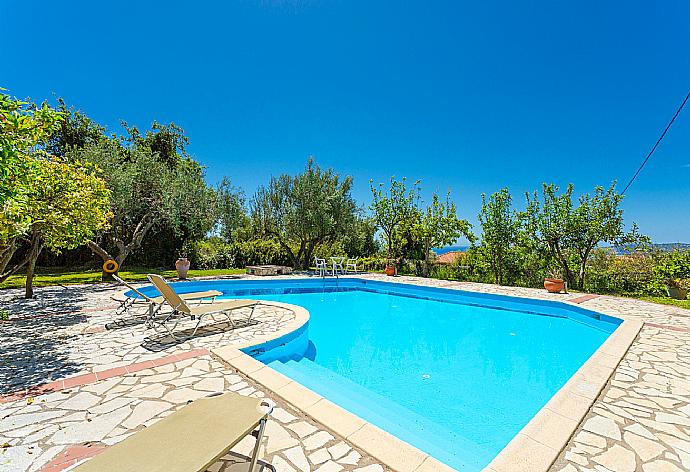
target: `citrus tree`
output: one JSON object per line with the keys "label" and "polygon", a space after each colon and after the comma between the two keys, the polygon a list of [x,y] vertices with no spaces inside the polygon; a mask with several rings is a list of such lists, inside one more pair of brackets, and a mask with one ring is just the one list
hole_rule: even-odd
{"label": "citrus tree", "polygon": [[376,223],[377,228],[381,230],[385,240],[387,255],[388,260],[394,259],[396,240],[399,240],[399,231],[404,221],[414,219],[418,210],[416,204],[419,197],[419,181],[415,181],[411,188],[407,188],[407,179],[396,180],[395,177],[391,177],[389,186],[385,189],[383,182],[376,186],[370,180],[370,187],[373,199],[370,207],[373,219]]}
{"label": "citrus tree", "polygon": [[68,163],[52,158],[38,159],[35,163],[36,172],[32,176],[33,183],[28,207],[31,223],[27,236],[29,242],[25,297],[29,298],[33,297],[32,285],[36,260],[44,247],[56,254],[65,249],[72,249],[82,245],[97,232],[107,228],[112,215],[109,210],[109,191],[104,180],[97,175],[97,168],[88,164]]}
{"label": "citrus tree", "polygon": [[489,264],[496,284],[503,284],[507,265],[512,252],[518,240],[519,222],[517,217],[512,208],[512,198],[507,188],[502,189],[490,195],[488,200],[486,194],[482,194],[482,205],[478,218],[482,231],[479,251]]}
{"label": "citrus tree", "polygon": [[[30,198],[36,161],[33,156],[42,155],[41,142],[59,127],[63,115],[45,104],[39,106],[11,97],[0,90],[0,278],[4,275],[20,241],[31,225],[31,215],[27,208]],[[15,272],[26,264],[26,259],[17,263],[11,270]]]}

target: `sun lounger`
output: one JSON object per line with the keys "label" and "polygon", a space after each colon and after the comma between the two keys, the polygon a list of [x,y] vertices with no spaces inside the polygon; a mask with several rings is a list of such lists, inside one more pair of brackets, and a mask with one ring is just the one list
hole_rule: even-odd
{"label": "sun lounger", "polygon": [[[115,314],[120,315],[128,313],[133,306],[138,303],[147,305],[147,318],[156,315],[163,305],[165,300],[163,296],[149,297],[132,285],[116,275],[111,276],[118,282],[133,291],[138,296],[133,296],[121,298],[112,297],[121,304],[116,310]],[[188,301],[199,301],[208,300],[213,302],[217,296],[221,296],[222,292],[215,290],[203,291],[179,294],[182,299]]]}
{"label": "sun lounger", "polygon": [[264,399],[242,396],[231,391],[222,394],[199,399],[109,448],[92,459],[74,469],[79,472],[200,472],[204,471],[226,454],[245,437],[251,434],[257,439],[252,455],[249,470],[253,471],[257,461],[259,449],[265,426],[273,406]]}
{"label": "sun lounger", "polygon": [[[153,318],[148,326],[160,331],[162,327],[173,339],[178,339],[175,333],[175,329],[182,319],[182,318],[189,317],[197,322],[191,336],[195,335],[204,316],[224,315],[234,329],[235,324],[230,312],[243,308],[252,308],[249,314],[245,319],[246,322],[251,322],[255,308],[260,302],[256,300],[231,300],[196,306],[189,306],[183,298],[173,290],[173,288],[159,275],[149,273],[148,278],[151,282],[163,296],[167,304],[172,308],[172,312],[164,316]],[[172,327],[168,326],[172,323]]]}

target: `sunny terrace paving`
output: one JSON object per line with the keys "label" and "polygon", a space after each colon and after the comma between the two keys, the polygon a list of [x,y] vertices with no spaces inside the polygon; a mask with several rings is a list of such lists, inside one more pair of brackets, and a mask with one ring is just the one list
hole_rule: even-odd
{"label": "sunny terrace paving", "polygon": [[[9,444],[0,457],[6,470],[61,470],[115,443],[192,400],[217,390],[232,390],[246,395],[267,396],[278,402],[260,457],[281,470],[383,470],[387,465],[313,419],[244,374],[219,361],[212,353],[218,347],[247,345],[294,322],[294,314],[289,308],[265,306],[257,315],[261,323],[231,331],[206,333],[180,345],[167,345],[149,341],[141,324],[104,331],[105,324],[113,321],[111,295],[121,290],[100,285],[42,289],[37,300],[14,301],[15,293],[6,290],[0,297],[17,319],[0,324],[0,333],[3,337],[0,384],[6,397],[0,407],[0,440]],[[554,295],[538,290],[400,277],[399,282],[566,301],[626,319],[641,320],[646,323],[591,408],[583,412],[581,421],[574,422],[575,433],[553,463],[535,457],[519,462],[519,470],[589,471],[673,471],[690,469],[690,347],[690,325],[685,310],[615,297],[592,297],[579,294]],[[210,470],[225,470],[240,459],[229,455]],[[236,453],[248,453],[249,443],[238,446]],[[414,468],[421,470],[435,470],[427,463]],[[388,280],[373,274],[367,278]]]}

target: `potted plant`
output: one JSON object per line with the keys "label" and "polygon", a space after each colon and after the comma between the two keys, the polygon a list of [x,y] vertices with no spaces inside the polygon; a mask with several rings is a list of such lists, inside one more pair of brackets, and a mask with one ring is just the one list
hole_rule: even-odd
{"label": "potted plant", "polygon": [[688,290],[688,286],[687,282],[682,279],[666,279],[665,283],[668,296],[674,299],[680,300],[684,300],[687,298]]}
{"label": "potted plant", "polygon": [[395,261],[391,259],[389,259],[386,266],[385,271],[386,275],[391,276],[395,276],[396,274],[396,270]]}
{"label": "potted plant", "polygon": [[549,272],[548,276],[544,280],[544,287],[548,292],[553,293],[559,293],[565,290],[565,283],[561,276],[560,272],[554,270]]}
{"label": "potted plant", "polygon": [[179,279],[186,279],[188,271],[190,267],[190,261],[183,255],[176,260],[175,267],[177,271]]}

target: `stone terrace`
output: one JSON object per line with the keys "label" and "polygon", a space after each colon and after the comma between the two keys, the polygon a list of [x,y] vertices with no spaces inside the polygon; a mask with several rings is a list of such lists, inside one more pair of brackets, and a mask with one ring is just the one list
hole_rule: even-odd
{"label": "stone terrace", "polygon": [[[12,312],[13,321],[0,323],[0,394],[11,394],[0,403],[0,446],[0,470],[61,470],[165,416],[190,400],[222,389],[262,397],[267,394],[250,381],[211,357],[208,350],[219,346],[246,342],[291,322],[293,314],[286,308],[264,307],[256,314],[260,323],[229,330],[219,323],[187,343],[169,344],[145,331],[140,324],[122,323],[107,331],[103,326],[114,321],[111,295],[120,290],[108,285],[39,288],[37,300],[19,300],[20,291],[8,290],[0,292],[0,307]],[[595,471],[632,471],[657,472],[690,470],[690,321],[687,310],[616,297],[591,297],[578,294],[553,295],[540,290],[401,277],[395,281],[483,292],[566,301],[615,316],[644,320],[646,325],[551,470],[562,472]],[[261,456],[279,471],[308,470],[338,471],[347,470],[383,471],[385,467],[285,403],[279,403],[266,434]],[[235,470],[236,455],[229,455],[209,470]],[[251,444],[244,440],[234,452],[246,455]],[[369,279],[392,280],[383,276],[367,275]],[[33,388],[51,382],[47,388]]]}

